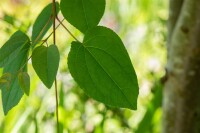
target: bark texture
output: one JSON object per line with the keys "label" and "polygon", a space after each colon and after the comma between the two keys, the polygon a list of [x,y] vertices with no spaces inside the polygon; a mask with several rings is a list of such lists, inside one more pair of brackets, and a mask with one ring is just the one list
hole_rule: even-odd
{"label": "bark texture", "polygon": [[170,7],[168,29],[168,33],[169,33],[167,46],[168,52],[168,61],[166,66],[168,79],[165,84],[163,95],[164,96],[163,103],[163,127],[162,133],[200,133],[200,0],[170,0]]}

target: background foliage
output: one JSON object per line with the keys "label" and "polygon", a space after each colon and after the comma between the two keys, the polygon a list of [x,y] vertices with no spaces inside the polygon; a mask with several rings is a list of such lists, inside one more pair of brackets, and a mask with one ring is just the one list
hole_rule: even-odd
{"label": "background foliage", "polygon": [[[68,34],[61,26],[57,31],[57,42],[61,56],[60,60],[61,62],[58,75],[60,100],[59,110],[60,114],[60,125],[62,128],[62,132],[84,132],[92,132],[99,133],[103,132],[108,133],[127,133],[131,132],[144,133],[159,133],[162,111],[160,107],[161,101],[161,90],[160,79],[164,74],[164,66],[166,58],[165,44],[166,40],[166,35],[167,5],[166,1],[158,0],[107,0],[106,12],[101,23],[111,28],[119,34],[127,48],[137,73],[139,81],[140,92],[137,111],[133,111],[126,109],[122,109],[110,108],[87,97],[79,87],[75,83],[69,73],[66,57],[68,54],[70,47],[70,42],[74,40]],[[28,67],[31,79],[31,91],[29,97],[24,96],[18,106],[11,110],[5,118],[2,107],[0,107],[0,132],[7,133],[46,132],[44,131],[55,132],[56,122],[54,113],[55,109],[55,102],[54,89],[49,90],[41,83],[30,65]],[[30,35],[32,31],[32,25],[40,11],[50,2],[46,0],[41,1],[37,0],[0,0],[0,47],[8,39],[10,35],[18,29],[20,29]],[[80,41],[83,38],[82,34],[71,26],[66,21],[64,22],[75,35],[79,37]],[[47,43],[52,44],[52,38]],[[0,105],[2,105],[1,100]]]}

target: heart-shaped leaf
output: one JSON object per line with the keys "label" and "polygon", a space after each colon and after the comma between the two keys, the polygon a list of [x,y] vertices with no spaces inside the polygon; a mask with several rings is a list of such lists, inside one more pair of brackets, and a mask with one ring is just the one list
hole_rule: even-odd
{"label": "heart-shaped leaf", "polygon": [[59,64],[59,62],[60,58],[58,49],[56,45],[51,45],[48,47],[42,46],[36,47],[32,54],[32,64],[35,71],[41,80],[47,88],[51,88],[55,79],[58,70]]}
{"label": "heart-shaped leaf", "polygon": [[25,93],[28,97],[29,96],[30,88],[30,78],[27,72],[20,72],[18,75],[18,81],[21,88]]}
{"label": "heart-shaped leaf", "polygon": [[137,109],[137,100],[139,87],[138,86],[136,73],[135,72],[130,59],[121,39],[111,30],[107,28],[103,27],[96,27],[89,30],[86,34],[83,43],[75,42],[72,43],[71,50],[68,57],[68,64],[70,72],[75,80],[86,93],[93,98],[108,105],[116,107],[121,107],[133,109]]}
{"label": "heart-shaped leaf", "polygon": [[105,7],[105,0],[61,0],[60,8],[63,15],[67,21],[79,30],[84,33],[90,28],[94,26],[97,26],[104,13]]}
{"label": "heart-shaped leaf", "polygon": [[[41,12],[37,18],[33,26],[32,34],[32,38],[33,48],[38,42],[42,41],[41,40],[44,36],[51,26],[53,22],[52,15],[52,3],[51,3],[47,5]],[[56,3],[56,11],[57,15],[59,11],[59,5],[57,1]]]}

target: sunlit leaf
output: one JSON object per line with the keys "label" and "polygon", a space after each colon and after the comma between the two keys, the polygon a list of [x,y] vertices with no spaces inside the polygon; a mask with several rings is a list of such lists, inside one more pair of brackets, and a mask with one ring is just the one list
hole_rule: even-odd
{"label": "sunlit leaf", "polygon": [[35,71],[41,80],[47,88],[51,88],[52,85],[54,81],[58,70],[60,57],[58,49],[56,45],[50,45],[49,47],[41,46],[37,47],[33,52],[32,57],[32,64]]}
{"label": "sunlit leaf", "polygon": [[105,0],[61,0],[60,8],[63,15],[67,21],[79,30],[84,33],[90,28],[94,26],[97,26],[104,13],[105,7]]}
{"label": "sunlit leaf", "polygon": [[[53,19],[51,18],[52,16],[52,3],[51,3],[47,5],[41,12],[37,18],[33,26],[32,35],[32,39],[33,47],[39,42],[40,42],[46,33],[50,28],[53,22]],[[56,11],[58,14],[59,10],[59,5],[57,1],[56,3]]]}
{"label": "sunlit leaf", "polygon": [[77,42],[73,42],[70,53],[69,52],[68,63],[69,69],[72,75],[75,80],[86,93],[93,98],[108,105],[116,107],[120,107],[132,109],[136,109],[137,107],[138,88],[137,77],[133,67],[130,59],[121,39],[111,30],[107,28],[103,27],[95,27],[88,31],[84,39],[83,44]]}

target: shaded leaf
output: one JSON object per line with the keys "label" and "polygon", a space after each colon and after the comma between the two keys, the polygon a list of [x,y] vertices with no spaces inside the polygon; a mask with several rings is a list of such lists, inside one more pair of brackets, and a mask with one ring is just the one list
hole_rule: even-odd
{"label": "shaded leaf", "polygon": [[[34,23],[32,33],[32,39],[33,47],[39,42],[40,42],[46,33],[50,28],[53,22],[51,17],[52,13],[52,3],[51,3],[47,5],[41,12]],[[59,9],[59,4],[60,3],[56,2],[56,11],[58,15]]]}
{"label": "shaded leaf", "polygon": [[67,21],[79,30],[84,33],[90,28],[94,26],[97,26],[104,13],[105,7],[105,0],[68,0],[61,0],[60,8],[63,15]]}
{"label": "shaded leaf", "polygon": [[[11,59],[9,63],[6,64],[3,70],[3,74],[10,73],[12,76],[10,83],[10,86],[8,90],[6,87],[3,87],[2,90],[2,96],[3,106],[4,114],[7,114],[10,109],[11,109],[18,104],[20,100],[23,95],[23,92],[18,82],[17,74],[21,67],[25,65],[25,67],[21,70],[23,71],[27,71],[27,67],[26,67],[25,63],[27,63],[28,54],[30,46],[30,41],[28,40],[25,44],[15,56],[16,57]],[[19,38],[18,38],[19,40],[21,39]]]}
{"label": "shaded leaf", "polygon": [[78,42],[72,42],[71,50],[68,57],[68,64],[70,72],[75,80],[86,93],[93,98],[108,105],[116,107],[120,107],[132,109],[136,109],[137,107],[138,88],[137,77],[127,52],[120,38],[111,30],[107,28],[103,27],[96,27],[89,30],[86,35],[82,44]]}
{"label": "shaded leaf", "polygon": [[21,88],[27,96],[29,96],[30,88],[30,78],[27,72],[20,72],[18,75],[18,81]]}
{"label": "shaded leaf", "polygon": [[23,46],[24,45],[29,41],[29,37],[28,39],[27,35],[20,31],[16,31],[18,32],[15,32],[5,44],[1,47],[0,52],[0,67],[4,67],[5,65],[10,63],[15,57],[16,59],[16,55],[20,52],[20,50]]}
{"label": "shaded leaf", "polygon": [[51,88],[55,79],[58,70],[59,64],[59,62],[60,58],[58,49],[56,45],[50,45],[49,47],[41,46],[37,47],[33,52],[32,57],[32,64],[35,71],[41,80],[47,88]]}

